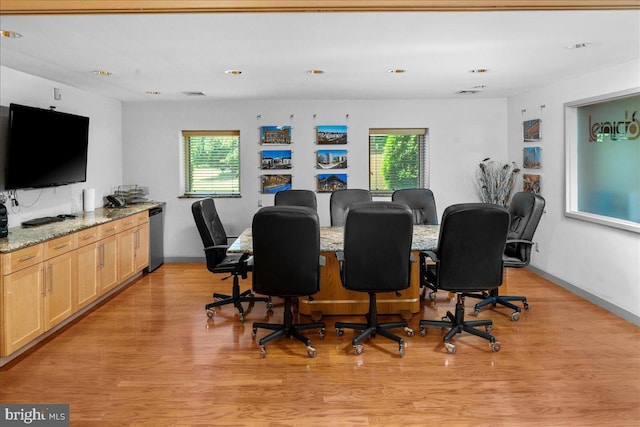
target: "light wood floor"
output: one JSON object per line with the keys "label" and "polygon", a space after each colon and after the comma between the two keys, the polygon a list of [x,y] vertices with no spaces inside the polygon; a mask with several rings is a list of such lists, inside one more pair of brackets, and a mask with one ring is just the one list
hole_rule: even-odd
{"label": "light wood floor", "polygon": [[[214,320],[208,320],[203,309],[214,290],[227,291],[232,284],[208,273],[203,264],[169,264],[148,275],[25,356],[0,369],[0,403],[69,403],[72,426],[507,426],[640,426],[640,329],[526,270],[509,270],[501,294],[527,294],[532,307],[516,322],[510,321],[508,309],[484,310],[479,317],[494,319],[493,333],[503,345],[498,353],[491,352],[485,340],[467,335],[456,336],[457,354],[447,354],[441,342],[442,331],[430,328],[425,338],[418,333],[409,341],[404,358],[398,357],[396,344],[379,336],[366,342],[362,356],[351,353],[351,331],[338,339],[332,324],[341,317],[325,317],[328,333],[322,342],[313,331],[309,335],[318,351],[317,358],[308,359],[303,343],[283,339],[267,345],[267,357],[261,360],[256,343],[251,339],[251,322],[266,319],[264,304],[257,304],[242,325],[230,305],[219,310]],[[419,318],[440,318],[453,304],[442,291],[435,304],[426,303],[410,323],[417,328]],[[281,321],[281,305],[277,304],[272,320]],[[476,301],[467,298],[468,308]]]}

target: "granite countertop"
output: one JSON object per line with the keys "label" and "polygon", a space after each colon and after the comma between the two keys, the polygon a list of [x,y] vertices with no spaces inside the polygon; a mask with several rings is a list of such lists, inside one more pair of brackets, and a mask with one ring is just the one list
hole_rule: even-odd
{"label": "granite countertop", "polygon": [[82,212],[78,213],[76,218],[65,219],[59,222],[33,227],[13,227],[9,229],[8,237],[0,238],[0,253],[10,252],[82,230],[88,228],[122,218],[160,206],[164,205],[164,203],[156,202],[148,202],[117,208],[98,208],[93,212]]}
{"label": "granite countertop", "polygon": [[[432,250],[437,248],[439,233],[439,225],[414,225],[413,229],[412,250]],[[344,227],[320,227],[320,249],[324,252],[335,252],[343,249]],[[231,253],[237,253],[252,252],[252,232],[251,228],[246,228],[227,250]]]}

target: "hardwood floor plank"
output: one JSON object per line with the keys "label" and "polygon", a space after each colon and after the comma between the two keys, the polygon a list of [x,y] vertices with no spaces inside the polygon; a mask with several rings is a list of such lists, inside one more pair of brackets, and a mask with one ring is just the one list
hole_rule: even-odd
{"label": "hardwood floor plank", "polygon": [[[417,335],[408,339],[404,358],[399,358],[396,344],[379,336],[364,342],[364,354],[355,357],[350,345],[353,331],[337,338],[333,324],[338,320],[363,321],[360,317],[326,316],[327,334],[321,341],[315,331],[307,332],[318,352],[317,358],[308,359],[304,344],[287,338],[267,344],[267,357],[261,360],[258,346],[250,336],[253,321],[281,321],[283,301],[275,299],[274,315],[269,316],[263,304],[256,304],[241,324],[233,307],[226,306],[217,311],[215,319],[207,319],[204,309],[214,291],[228,292],[231,284],[208,272],[203,264],[165,264],[14,362],[0,369],[0,403],[69,403],[72,426],[171,426],[408,426],[443,425],[470,426],[636,426],[640,424],[640,329],[527,270],[509,270],[500,294],[526,295],[532,307],[512,323],[509,308],[483,309],[478,317],[493,319],[493,333],[503,345],[498,353],[491,352],[486,341],[470,335],[456,335],[457,354],[447,354],[442,344],[443,331],[431,327],[424,338],[417,332],[420,318],[438,319],[454,307],[454,301],[441,291],[434,302],[423,302],[421,311],[409,321]],[[467,315],[477,301],[467,297]],[[395,316],[380,316],[384,321]],[[251,283],[243,280],[244,289]]]}

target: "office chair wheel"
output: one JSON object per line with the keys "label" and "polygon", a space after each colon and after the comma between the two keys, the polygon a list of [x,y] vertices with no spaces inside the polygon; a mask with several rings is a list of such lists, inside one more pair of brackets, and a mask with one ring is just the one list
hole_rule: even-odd
{"label": "office chair wheel", "polygon": [[480,310],[478,309],[474,309],[473,313],[472,314],[472,315],[477,317],[480,313]]}
{"label": "office chair wheel", "polygon": [[254,339],[256,338],[257,332],[257,328],[253,328],[251,333],[251,337]]}
{"label": "office chair wheel", "polygon": [[358,344],[353,346],[353,350],[355,355],[359,355],[362,354],[363,350],[363,346],[362,344]]}
{"label": "office chair wheel", "polygon": [[486,325],[485,328],[485,332],[488,334],[490,334],[492,329],[492,325]]}
{"label": "office chair wheel", "polygon": [[456,352],[456,346],[453,344],[449,342],[444,342],[445,348],[448,354],[455,354]]}
{"label": "office chair wheel", "polygon": [[436,299],[436,291],[432,291],[430,292],[429,292],[428,296],[431,301],[435,301]]}
{"label": "office chair wheel", "polygon": [[405,351],[406,343],[400,343],[399,346],[399,356],[402,357],[404,356]]}
{"label": "office chair wheel", "polygon": [[529,310],[530,309],[530,305],[529,303],[525,301],[524,303],[523,301],[523,305],[526,310]]}
{"label": "office chair wheel", "polygon": [[520,312],[516,311],[511,314],[511,320],[514,321],[518,321],[520,317]]}
{"label": "office chair wheel", "polygon": [[206,314],[209,319],[213,319],[215,316],[215,311],[212,309],[207,309],[206,312]]}
{"label": "office chair wheel", "polygon": [[413,337],[415,333],[414,330],[408,327],[404,327],[405,334],[409,337]]}
{"label": "office chair wheel", "polygon": [[426,328],[424,326],[420,326],[420,333],[422,337],[426,336]]}
{"label": "office chair wheel", "polygon": [[324,339],[326,330],[325,328],[321,328],[319,331],[319,337],[322,341]]}
{"label": "office chair wheel", "polygon": [[266,356],[266,349],[264,345],[259,347],[261,352],[260,356],[261,358],[265,358]]}
{"label": "office chair wheel", "polygon": [[310,359],[311,358],[315,358],[317,354],[317,352],[315,348],[312,346],[310,345],[306,347],[307,353]]}
{"label": "office chair wheel", "polygon": [[336,332],[337,337],[342,337],[344,334],[344,329],[342,328],[338,328],[337,327]]}
{"label": "office chair wheel", "polygon": [[498,352],[500,349],[500,342],[498,341],[494,341],[490,342],[490,347],[493,352]]}
{"label": "office chair wheel", "polygon": [[266,304],[266,307],[267,311],[272,311],[273,309],[273,303],[270,301],[269,300]]}
{"label": "office chair wheel", "polygon": [[245,320],[244,313],[239,313],[239,319],[241,323],[244,323]]}

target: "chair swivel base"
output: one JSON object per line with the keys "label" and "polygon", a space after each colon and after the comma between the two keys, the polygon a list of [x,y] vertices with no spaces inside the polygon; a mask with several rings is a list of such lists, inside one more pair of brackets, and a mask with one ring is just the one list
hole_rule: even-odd
{"label": "chair swivel base", "polygon": [[473,315],[476,316],[479,314],[481,308],[491,304],[493,308],[498,304],[514,310],[510,316],[512,321],[519,321],[521,309],[509,301],[521,301],[526,310],[530,310],[530,305],[527,301],[527,298],[523,296],[502,296],[498,294],[498,290],[496,289],[489,292],[483,292],[480,294],[463,294],[466,296],[482,300],[474,306],[474,310]]}
{"label": "chair swivel base", "polygon": [[302,330],[315,329],[319,329],[319,335],[320,339],[324,339],[326,327],[325,323],[321,322],[308,323],[304,324],[293,324],[292,304],[291,297],[284,297],[284,304],[283,323],[281,324],[254,322],[252,330],[252,338],[255,339],[258,328],[275,331],[260,339],[258,343],[261,351],[261,358],[266,357],[266,344],[281,337],[287,338],[292,337],[304,343],[305,343],[308,356],[313,359],[317,354],[316,350],[312,345],[311,340],[301,333]]}
{"label": "chair swivel base", "polygon": [[[443,338],[446,351],[451,354],[456,353],[456,346],[449,341],[456,335],[463,332],[467,332],[482,338],[488,340],[491,350],[495,352],[499,351],[500,347],[500,342],[496,340],[494,336],[490,335],[492,324],[491,320],[484,320],[464,321],[464,296],[458,294],[458,299],[456,304],[455,315],[448,311],[446,315],[441,321],[433,320],[420,320],[419,324],[421,336],[426,336],[426,326],[442,327],[446,327],[450,328]],[[475,329],[482,326],[485,326],[485,332]]]}
{"label": "chair swivel base", "polygon": [[378,323],[377,318],[376,293],[370,293],[369,311],[366,315],[367,323],[336,322],[335,327],[338,338],[344,334],[344,328],[363,331],[352,339],[354,354],[358,355],[363,352],[363,346],[361,343],[365,338],[374,337],[378,334],[398,343],[399,345],[399,353],[400,357],[404,357],[404,351],[406,345],[404,339],[390,332],[389,329],[398,328],[403,328],[407,336],[412,338],[414,331],[408,327],[408,323],[404,321],[382,323]]}
{"label": "chair swivel base", "polygon": [[238,310],[240,321],[244,323],[244,317],[245,311],[242,305],[243,302],[248,302],[249,304],[247,311],[250,311],[255,302],[266,302],[268,310],[271,305],[270,299],[266,297],[256,297],[250,289],[240,293],[239,283],[236,275],[234,276],[233,291],[233,295],[214,293],[213,297],[216,301],[210,303],[205,306],[205,309],[209,318],[215,317],[215,312],[213,308],[229,304],[233,304]]}

